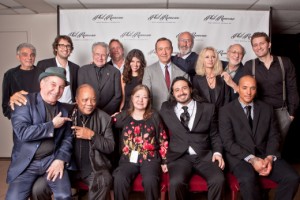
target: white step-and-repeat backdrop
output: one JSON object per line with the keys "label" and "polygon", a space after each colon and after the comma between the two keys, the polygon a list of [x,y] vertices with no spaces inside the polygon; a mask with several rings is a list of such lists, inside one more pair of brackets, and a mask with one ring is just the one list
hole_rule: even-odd
{"label": "white step-and-repeat backdrop", "polygon": [[91,62],[92,58],[91,51],[91,47],[94,42],[104,42],[108,43],[113,38],[118,39],[123,43],[125,50],[125,54],[135,47],[142,50],[147,60],[148,65],[158,60],[155,54],[155,43],[158,38],[163,37],[169,38],[173,43],[174,54],[178,53],[177,42],[177,37],[180,32],[187,31],[191,32],[195,38],[194,51],[198,53],[203,48],[207,46],[212,46],[216,48],[222,60],[226,60],[226,53],[228,46],[235,43],[239,43],[244,46],[246,50],[246,54],[243,61],[244,62],[255,57],[255,55],[252,51],[250,41],[252,34],[256,31],[269,33],[269,19],[270,15],[269,11],[224,10],[200,10],[166,9],[102,9],[66,10],[60,9],[59,14],[59,25],[60,33],[71,37],[74,43],[74,51],[69,59],[81,66]]}

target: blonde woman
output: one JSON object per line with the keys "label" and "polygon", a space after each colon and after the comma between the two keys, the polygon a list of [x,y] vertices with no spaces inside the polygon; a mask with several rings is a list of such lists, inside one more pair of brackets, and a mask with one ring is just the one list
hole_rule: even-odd
{"label": "blonde woman", "polygon": [[230,101],[230,92],[229,88],[221,76],[222,71],[223,73],[222,65],[217,52],[213,47],[205,47],[200,53],[196,65],[196,74],[193,80],[193,87],[198,91],[200,96],[204,98],[210,103],[215,104],[217,110],[225,104]]}

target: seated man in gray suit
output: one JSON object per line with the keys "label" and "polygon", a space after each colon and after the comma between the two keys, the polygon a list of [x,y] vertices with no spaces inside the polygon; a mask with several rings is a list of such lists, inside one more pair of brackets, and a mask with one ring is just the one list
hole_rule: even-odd
{"label": "seated man in gray suit", "polygon": [[278,187],[276,195],[276,199],[292,200],[297,191],[299,183],[299,177],[296,171],[283,160],[281,159],[279,151],[279,141],[280,135],[276,125],[276,121],[274,117],[274,112],[272,106],[261,101],[254,100],[256,93],[256,80],[250,75],[240,78],[238,87],[239,93],[239,98],[221,108],[219,112],[219,131],[225,150],[225,155],[229,168],[237,178],[240,185],[240,189],[243,199],[248,200],[258,200],[262,199],[261,193],[258,180],[258,176],[264,176],[278,183]]}
{"label": "seated man in gray suit", "polygon": [[173,79],[178,76],[183,76],[188,77],[188,75],[174,64],[171,61],[171,57],[173,50],[172,42],[166,38],[161,38],[157,40],[155,46],[156,54],[158,57],[159,61],[145,68],[145,70],[142,83],[147,86],[150,90],[152,95],[152,105],[154,109],[159,110],[163,102],[167,100],[169,96],[170,85]]}

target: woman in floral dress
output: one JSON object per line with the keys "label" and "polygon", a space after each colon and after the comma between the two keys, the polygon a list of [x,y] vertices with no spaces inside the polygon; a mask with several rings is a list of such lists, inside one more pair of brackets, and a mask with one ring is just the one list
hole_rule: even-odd
{"label": "woman in floral dress", "polygon": [[122,153],[118,168],[113,172],[114,182],[114,196],[115,200],[128,199],[131,185],[134,179],[139,173],[142,175],[142,179],[145,195],[147,200],[156,200],[159,198],[160,188],[159,190],[160,184],[161,171],[167,172],[166,161],[166,154],[168,146],[167,135],[164,128],[158,113],[151,109],[150,92],[146,85],[138,85],[133,89],[129,109],[118,114],[115,118],[115,126],[122,129],[122,134],[120,140]]}

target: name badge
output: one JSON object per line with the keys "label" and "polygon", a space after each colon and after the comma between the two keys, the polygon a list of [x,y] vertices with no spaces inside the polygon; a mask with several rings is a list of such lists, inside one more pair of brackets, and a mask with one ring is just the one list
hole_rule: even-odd
{"label": "name badge", "polygon": [[132,152],[131,150],[130,162],[133,163],[137,163],[138,159],[138,151],[133,150]]}

